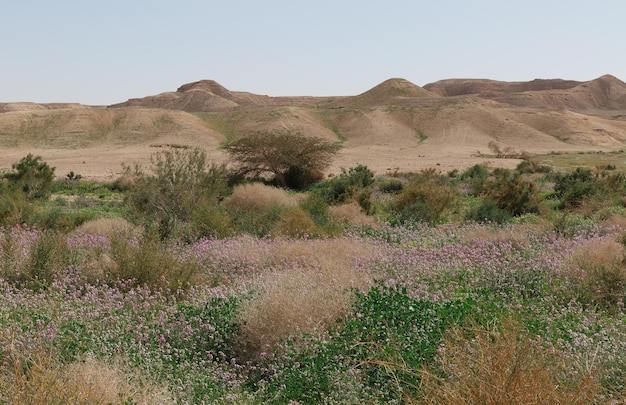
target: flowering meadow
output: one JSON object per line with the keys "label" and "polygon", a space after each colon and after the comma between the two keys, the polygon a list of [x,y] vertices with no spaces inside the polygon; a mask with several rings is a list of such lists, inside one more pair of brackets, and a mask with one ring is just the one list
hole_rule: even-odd
{"label": "flowering meadow", "polygon": [[182,149],[157,153],[151,171],[129,167],[112,185],[88,182],[71,172],[65,180],[53,180],[53,171],[39,157],[27,156],[0,180],[0,404],[624,404],[626,399],[626,175],[610,167],[558,172],[525,158],[515,171],[479,166],[444,175],[434,170],[378,177],[362,164],[327,180],[314,182],[314,173],[291,172],[303,189],[288,190],[231,174],[226,166],[209,165],[203,151]]}
{"label": "flowering meadow", "polygon": [[[565,234],[537,220],[508,224],[462,224],[433,227],[417,223],[360,227],[330,238],[262,238],[240,235],[224,238],[208,238],[189,243],[153,240],[132,234],[56,233],[19,226],[1,229],[0,244],[0,404],[101,403],[138,404],[289,403],[443,403],[606,404],[626,401],[626,319],[624,312],[626,221],[620,216],[609,221],[571,225]],[[119,276],[130,270],[135,277]]]}

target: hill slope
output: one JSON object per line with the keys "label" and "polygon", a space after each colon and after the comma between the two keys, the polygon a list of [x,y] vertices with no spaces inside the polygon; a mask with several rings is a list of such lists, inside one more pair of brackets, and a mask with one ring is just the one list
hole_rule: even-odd
{"label": "hill slope", "polygon": [[229,90],[209,79],[182,85],[175,91],[131,100],[107,107],[94,107],[66,104],[0,103],[0,168],[5,168],[29,152],[39,154],[57,168],[58,176],[73,171],[89,177],[114,177],[120,173],[122,163],[147,162],[154,151],[164,147],[202,147],[216,162],[226,159],[219,147],[224,141],[248,132],[276,128],[293,128],[310,135],[343,142],[344,146],[331,171],[364,163],[379,173],[394,169],[409,171],[433,166],[445,170],[464,167],[487,160],[496,165],[515,165],[517,161],[488,158],[490,142],[504,150],[533,152],[603,150],[623,149],[626,141],[626,84],[612,76],[606,75],[594,80],[581,82],[556,79],[525,82],[504,82],[474,79],[444,80],[421,87],[403,79],[390,79],[356,96],[332,97],[273,97]]}

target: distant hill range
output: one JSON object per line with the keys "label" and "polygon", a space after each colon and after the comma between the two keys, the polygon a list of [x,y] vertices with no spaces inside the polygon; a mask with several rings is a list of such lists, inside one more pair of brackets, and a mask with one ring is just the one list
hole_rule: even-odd
{"label": "distant hill range", "polygon": [[[0,146],[9,160],[26,150],[33,150],[59,162],[62,167],[70,167],[75,155],[88,160],[97,155],[117,166],[123,158],[143,160],[159,146],[202,146],[215,160],[224,159],[219,147],[224,141],[252,131],[286,127],[299,130],[305,134],[343,142],[345,147],[336,165],[367,164],[380,171],[393,167],[407,169],[444,162],[443,167],[468,164],[476,157],[490,154],[490,145],[506,151],[538,153],[582,150],[614,150],[623,148],[626,141],[626,83],[610,75],[584,82],[558,79],[539,79],[527,82],[507,82],[482,79],[450,79],[419,86],[400,78],[389,79],[359,95],[331,97],[274,97],[227,89],[211,79],[182,85],[175,91],[133,99],[106,107],[69,104],[0,103]],[[0,157],[0,166],[8,164]]]}

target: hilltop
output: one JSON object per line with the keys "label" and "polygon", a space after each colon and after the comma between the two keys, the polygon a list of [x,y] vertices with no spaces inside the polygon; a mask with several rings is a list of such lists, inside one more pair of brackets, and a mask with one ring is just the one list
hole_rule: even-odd
{"label": "hilltop", "polygon": [[343,142],[344,148],[329,171],[336,173],[342,168],[364,163],[380,174],[389,170],[410,171],[432,166],[443,170],[460,169],[479,162],[489,162],[493,165],[514,166],[517,160],[489,158],[491,144],[514,153],[541,153],[568,151],[622,150],[626,141],[626,84],[610,74],[586,82],[558,79],[539,79],[527,82],[506,82],[483,79],[448,79],[420,86],[401,78],[389,79],[360,94],[337,97],[275,97],[227,89],[214,80],[202,80],[182,85],[175,91],[137,98],[106,107],[97,107],[68,104],[0,103],[0,168],[6,168],[29,152],[38,154],[57,168],[58,176],[73,171],[84,176],[110,179],[119,175],[123,163],[148,162],[151,154],[163,147],[202,147],[214,161],[223,161],[225,157],[219,147],[223,142],[250,131],[283,127],[298,129],[308,135]]}

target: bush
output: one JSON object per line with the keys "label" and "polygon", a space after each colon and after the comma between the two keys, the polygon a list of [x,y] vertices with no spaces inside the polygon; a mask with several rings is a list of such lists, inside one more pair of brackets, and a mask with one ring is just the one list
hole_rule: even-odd
{"label": "bush", "polygon": [[478,164],[469,168],[462,173],[460,177],[461,179],[466,181],[469,187],[471,195],[477,196],[483,193],[484,189],[484,185],[486,181],[490,174],[489,170],[485,165]]}
{"label": "bush", "polygon": [[153,235],[148,233],[141,238],[137,239],[128,239],[119,234],[111,238],[110,257],[111,261],[104,270],[106,281],[112,283],[119,281],[132,281],[132,286],[141,286],[145,285],[150,288],[173,294],[177,294],[186,290],[193,284],[193,280],[199,269],[198,264],[182,262],[168,252],[166,246]]}
{"label": "bush", "polygon": [[359,202],[362,207],[367,210],[369,205],[369,192],[367,188],[374,182],[374,174],[370,169],[363,165],[359,165],[348,170],[343,169],[340,175],[316,186],[312,191],[321,197],[328,205],[336,205],[345,203],[355,199]]}
{"label": "bush", "polygon": [[225,165],[208,164],[206,160],[206,153],[198,149],[191,150],[168,150],[155,154],[152,158],[152,174],[146,174],[137,166],[134,173],[127,166],[125,176],[137,178],[127,196],[127,202],[139,213],[145,216],[147,224],[156,224],[159,235],[164,239],[175,233],[176,227],[190,222],[194,216],[195,211],[215,206],[229,192],[228,179],[228,172]]}
{"label": "bush", "polygon": [[496,201],[488,199],[483,199],[479,205],[467,211],[465,217],[468,220],[479,222],[488,222],[501,224],[507,222],[511,218],[511,214],[506,210],[499,207]]}
{"label": "bush", "polygon": [[507,211],[511,216],[518,216],[529,213],[539,213],[541,200],[535,182],[524,180],[519,173],[512,172],[506,169],[496,169],[494,172],[494,177],[486,182],[484,186],[485,198],[495,201],[500,209]]}
{"label": "bush", "polygon": [[29,201],[26,194],[22,190],[9,189],[0,182],[0,226],[10,226],[23,224],[31,221],[35,211],[33,203]]}
{"label": "bush", "polygon": [[555,183],[554,190],[555,194],[560,200],[560,208],[571,209],[575,209],[583,207],[586,201],[597,200],[605,201],[613,199],[618,200],[623,194],[626,187],[626,176],[621,172],[600,172],[595,176],[590,169],[582,168],[576,168],[573,172],[562,174],[557,173],[550,177]]}
{"label": "bush", "polygon": [[401,223],[417,220],[432,224],[440,222],[447,211],[453,208],[457,201],[458,194],[454,188],[449,182],[448,178],[424,172],[412,179],[403,188],[401,193],[397,196],[392,204],[391,209],[395,215],[395,219]]}
{"label": "bush", "polygon": [[396,194],[403,190],[403,182],[399,180],[395,179],[384,179],[386,180],[381,180],[378,186],[379,190],[384,193],[392,194]]}
{"label": "bush", "polygon": [[10,184],[26,193],[29,200],[45,198],[49,196],[50,189],[54,178],[54,167],[50,167],[47,163],[43,162],[40,156],[35,157],[30,153],[18,162],[12,165],[13,172],[6,173],[4,176],[8,180]]}

